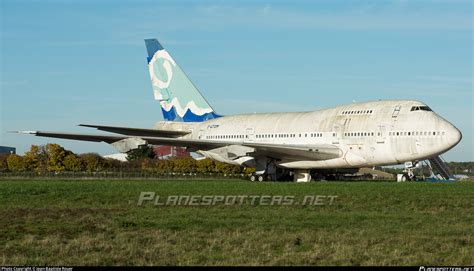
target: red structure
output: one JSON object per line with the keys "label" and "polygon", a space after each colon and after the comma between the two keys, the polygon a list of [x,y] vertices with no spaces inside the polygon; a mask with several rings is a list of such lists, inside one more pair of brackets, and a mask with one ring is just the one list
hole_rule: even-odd
{"label": "red structure", "polygon": [[191,157],[189,153],[183,147],[169,146],[154,146],[154,151],[158,159],[168,159],[172,157]]}

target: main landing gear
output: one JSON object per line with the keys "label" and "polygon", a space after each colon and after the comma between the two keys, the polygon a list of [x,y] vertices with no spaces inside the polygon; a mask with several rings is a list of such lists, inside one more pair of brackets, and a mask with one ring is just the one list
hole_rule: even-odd
{"label": "main landing gear", "polygon": [[250,181],[254,182],[271,181],[280,181],[289,180],[293,179],[294,182],[311,182],[311,173],[309,169],[301,169],[291,170],[277,167],[277,160],[267,157],[260,157],[255,159],[256,168],[256,172],[250,176]]}
{"label": "main landing gear", "polygon": [[265,157],[262,157],[255,159],[256,165],[256,172],[254,173],[250,176],[250,180],[253,182],[257,181],[260,182],[268,180],[273,181],[277,180],[277,173],[276,160],[274,159],[269,158]]}
{"label": "main landing gear", "polygon": [[250,181],[254,182],[256,181],[261,182],[265,180],[267,176],[264,174],[259,174],[253,173],[250,177]]}

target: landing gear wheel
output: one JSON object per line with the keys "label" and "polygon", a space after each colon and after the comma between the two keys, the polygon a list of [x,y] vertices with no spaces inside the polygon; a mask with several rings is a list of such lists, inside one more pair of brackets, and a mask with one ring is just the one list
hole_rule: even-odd
{"label": "landing gear wheel", "polygon": [[263,182],[265,180],[265,176],[263,175],[259,175],[258,177],[258,181],[261,182]]}
{"label": "landing gear wheel", "polygon": [[411,181],[411,179],[409,175],[407,174],[403,174],[402,178],[402,182],[407,182]]}
{"label": "landing gear wheel", "polygon": [[250,181],[255,182],[257,180],[257,176],[253,174],[250,176]]}

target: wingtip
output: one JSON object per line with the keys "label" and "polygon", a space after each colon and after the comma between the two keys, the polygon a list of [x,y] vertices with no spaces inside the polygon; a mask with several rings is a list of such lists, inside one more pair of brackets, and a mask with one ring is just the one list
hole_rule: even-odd
{"label": "wingtip", "polygon": [[84,127],[93,128],[97,128],[97,125],[84,124],[80,124],[77,126]]}
{"label": "wingtip", "polygon": [[38,131],[8,131],[8,133],[12,133],[23,134],[34,134],[34,135],[38,133]]}

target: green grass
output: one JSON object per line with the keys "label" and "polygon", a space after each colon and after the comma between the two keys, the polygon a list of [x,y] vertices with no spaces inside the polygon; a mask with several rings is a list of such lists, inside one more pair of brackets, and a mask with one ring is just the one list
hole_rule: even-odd
{"label": "green grass", "polygon": [[[1,180],[0,188],[0,265],[295,265],[474,265],[474,182],[448,183],[331,182],[321,183],[253,183],[241,180],[212,181],[92,180]],[[256,206],[248,205],[226,206],[222,204],[214,206],[176,206],[158,207],[148,204],[137,206],[138,197],[141,191],[152,191],[163,197],[170,195],[289,195],[300,199],[306,195],[338,195],[333,205],[317,206]]]}

